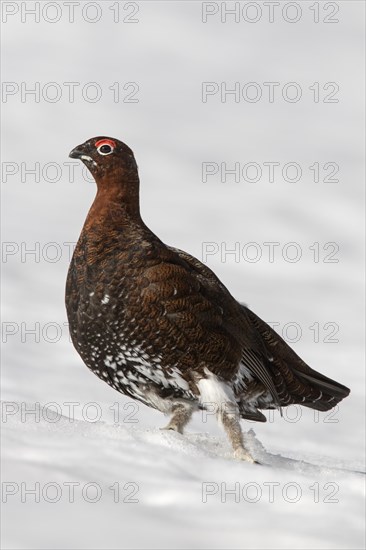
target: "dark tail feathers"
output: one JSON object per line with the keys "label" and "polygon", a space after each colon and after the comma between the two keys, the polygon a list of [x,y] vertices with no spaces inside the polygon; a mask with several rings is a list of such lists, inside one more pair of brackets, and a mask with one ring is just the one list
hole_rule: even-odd
{"label": "dark tail feathers", "polygon": [[291,404],[300,404],[310,408],[322,411],[330,410],[343,399],[349,395],[350,391],[347,387],[310,368],[271,327],[245,306],[242,306],[251,322],[259,333],[269,354],[273,356],[273,362],[267,363],[280,400],[281,407]]}

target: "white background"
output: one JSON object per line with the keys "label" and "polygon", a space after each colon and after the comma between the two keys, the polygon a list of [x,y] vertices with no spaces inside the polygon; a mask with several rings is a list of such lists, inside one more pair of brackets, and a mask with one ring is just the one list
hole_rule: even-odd
{"label": "white background", "polygon": [[[2,546],[9,549],[200,548],[364,548],[362,476],[341,470],[362,469],[364,441],[363,201],[364,3],[359,1],[328,3],[280,3],[269,23],[269,7],[260,2],[240,2],[240,21],[230,16],[222,23],[220,10],[202,23],[202,2],[139,2],[134,24],[122,20],[134,11],[134,3],[120,2],[120,22],[113,22],[112,2],[84,3],[75,4],[74,23],[64,2],[39,2],[40,21],[26,11],[35,7],[35,2],[3,2],[3,78],[7,92],[3,96],[2,270],[3,274],[3,481],[15,484],[3,507]],[[158,412],[136,404],[135,424],[128,421],[134,405],[89,373],[69,341],[64,304],[64,286],[69,260],[69,244],[76,241],[96,189],[75,160],[75,178],[70,178],[68,153],[74,146],[98,134],[124,140],[135,152],[141,179],[141,207],[144,220],[161,239],[202,259],[204,243],[216,243],[217,252],[206,260],[238,300],[245,302],[266,321],[278,322],[279,333],[288,322],[294,349],[314,368],[350,387],[352,393],[331,416],[295,408],[286,410],[284,419],[275,412],[266,424],[243,423],[244,430],[255,429],[256,437],[248,436],[256,456],[273,466],[254,466],[234,461],[224,436],[213,419],[193,418],[186,436],[158,431],[168,421]],[[202,183],[202,163],[258,163],[264,171],[259,182],[235,181],[232,175],[222,184],[219,174]],[[202,82],[224,83],[228,88],[254,81],[263,93],[258,102],[216,94],[202,101]],[[316,183],[309,165],[337,162],[339,182],[324,182],[324,171]],[[117,504],[109,487],[116,483],[136,483],[138,503],[122,502],[130,490],[122,490]],[[303,174],[298,182],[284,181],[280,170],[288,161],[300,164]],[[303,93],[296,103],[282,98],[283,86],[294,81]],[[96,504],[81,495],[86,483],[97,483],[103,493]],[[102,95],[99,101],[92,102],[80,92],[90,82],[97,83]],[[289,242],[296,242],[302,257],[294,263],[281,253]],[[262,255],[255,263],[242,254],[247,243],[255,243]],[[41,495],[46,483],[59,484],[60,501],[51,504],[53,493]],[[338,83],[337,102],[325,103],[328,82]],[[269,182],[264,162],[281,162],[274,182]],[[139,85],[135,103],[124,102],[129,81]],[[339,246],[333,263],[323,261],[332,249],[322,249],[327,242]],[[46,407],[39,416],[20,414],[37,403]],[[202,484],[209,482],[216,493],[202,502]],[[39,482],[40,502],[23,491]],[[123,95],[117,103],[109,87],[119,81]],[[273,102],[269,102],[267,82],[278,82]],[[65,82],[76,82],[74,102],[70,100]],[[269,262],[267,242],[276,242],[274,262]],[[72,504],[65,483],[78,482]],[[110,408],[117,401],[121,411],[116,425]],[[316,103],[310,86],[319,81],[320,97]],[[336,342],[326,342],[330,329],[337,324]],[[239,493],[224,498],[221,483]],[[320,261],[314,261],[313,243],[320,243]],[[313,323],[320,323],[319,343],[314,341]],[[52,81],[62,96],[52,103]],[[219,254],[236,246],[241,256]],[[24,91],[40,86],[39,99]],[[267,484],[277,482],[273,503]],[[37,168],[40,181],[26,170]],[[319,23],[314,22],[314,10],[319,6]],[[68,402],[78,403],[72,416]],[[90,422],[96,410],[99,422]],[[339,22],[324,23],[326,16]]]}

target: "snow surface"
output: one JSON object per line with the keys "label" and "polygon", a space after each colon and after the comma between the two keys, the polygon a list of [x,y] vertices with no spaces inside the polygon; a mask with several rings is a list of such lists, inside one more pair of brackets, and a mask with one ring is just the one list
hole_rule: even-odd
{"label": "snow surface", "polygon": [[[297,23],[276,22],[240,23],[201,22],[201,2],[145,2],[140,2],[139,24],[111,24],[110,2],[102,2],[103,18],[94,24],[81,21],[50,23],[21,22],[16,15],[3,25],[3,80],[28,83],[98,82],[104,88],[101,101],[89,104],[76,94],[75,102],[20,101],[20,96],[9,97],[3,108],[3,162],[26,163],[26,168],[58,162],[63,174],[53,184],[41,175],[39,183],[29,174],[23,182],[19,171],[2,185],[3,218],[2,239],[13,255],[3,256],[2,447],[2,545],[4,549],[240,548],[263,549],[364,549],[364,481],[363,470],[365,422],[364,396],[363,217],[364,186],[363,155],[363,27],[364,3],[340,1],[339,24],[311,23],[309,3],[302,2],[304,17]],[[64,287],[71,243],[75,243],[96,187],[84,179],[76,162],[74,182],[67,172],[68,153],[74,146],[97,134],[123,139],[135,152],[140,169],[143,219],[164,241],[202,258],[203,243],[226,243],[227,249],[250,242],[259,243],[264,256],[257,263],[212,255],[206,260],[236,297],[268,321],[277,322],[280,333],[289,321],[302,329],[301,337],[291,345],[313,367],[350,387],[352,393],[337,410],[324,414],[294,407],[285,410],[282,420],[278,413],[267,413],[267,424],[242,423],[249,444],[261,466],[237,462],[214,418],[196,414],[184,435],[159,430],[169,421],[162,414],[122,397],[87,370],[69,342],[64,305]],[[232,82],[300,82],[305,93],[298,103],[200,101],[202,81]],[[305,174],[298,183],[260,181],[256,183],[201,181],[202,162],[299,162]],[[264,242],[298,243],[303,253],[299,263],[284,261],[280,253],[269,263]],[[114,103],[108,87],[117,81],[139,83],[139,103]],[[338,82],[339,103],[314,103],[307,87],[316,82]],[[340,167],[338,183],[313,182],[309,165],[336,161]],[[310,245],[338,243],[337,263],[314,262]],[[339,329],[332,343],[325,340],[337,325]],[[320,323],[319,343],[314,338],[314,323]],[[40,246],[40,258],[25,252]]]}

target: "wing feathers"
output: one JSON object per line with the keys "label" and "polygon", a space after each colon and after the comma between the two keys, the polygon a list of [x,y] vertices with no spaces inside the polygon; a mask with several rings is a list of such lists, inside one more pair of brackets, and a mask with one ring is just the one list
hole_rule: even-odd
{"label": "wing feathers", "polygon": [[243,362],[248,369],[254,374],[254,376],[260,380],[271,395],[275,403],[280,409],[281,405],[280,400],[276,389],[273,381],[267,368],[256,354],[252,350],[248,349],[243,350],[242,358]]}

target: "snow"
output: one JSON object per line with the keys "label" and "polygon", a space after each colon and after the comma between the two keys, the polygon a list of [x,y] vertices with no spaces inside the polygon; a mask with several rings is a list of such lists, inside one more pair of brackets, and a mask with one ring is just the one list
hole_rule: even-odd
{"label": "snow", "polygon": [[[303,4],[303,17],[294,25],[279,18],[273,23],[220,22],[219,16],[201,22],[201,2],[139,2],[138,24],[111,23],[113,2],[101,2],[102,18],[94,24],[81,20],[77,10],[74,23],[68,23],[64,3],[58,2],[62,17],[56,24],[30,17],[22,24],[20,12],[33,2],[19,2],[19,11],[3,25],[3,81],[34,86],[56,81],[64,93],[59,101],[49,102],[14,94],[4,103],[3,130],[2,240],[3,309],[2,340],[2,547],[8,549],[218,548],[287,549],[364,549],[364,346],[363,135],[363,2],[339,2],[339,24],[312,23],[308,2]],[[123,397],[88,371],[74,350],[68,334],[64,304],[64,286],[70,256],[96,189],[79,162],[68,158],[70,150],[96,134],[120,138],[134,150],[140,172],[143,219],[162,240],[206,260],[238,300],[246,304],[292,342],[294,349],[314,368],[350,387],[352,394],[333,411],[320,413],[298,407],[266,412],[268,423],[241,422],[250,448],[260,464],[237,462],[212,413],[195,413],[185,435],[159,430],[169,422],[161,413]],[[256,102],[220,102],[219,95],[201,100],[202,81],[254,83],[273,82],[299,82],[304,95],[296,104],[281,100]],[[203,162],[230,168],[256,162],[262,169],[262,177],[256,184],[230,177],[222,184],[219,173],[202,182]],[[269,162],[280,162],[279,175],[285,163],[296,162],[303,168],[301,180],[291,183],[278,176],[270,183],[265,170]],[[319,81],[322,98],[324,82],[339,84],[338,103],[313,102],[312,84]],[[110,86],[120,81],[120,94],[130,94],[135,89],[122,90],[125,82],[138,82],[138,103],[115,102]],[[98,82],[104,94],[99,102],[84,101],[80,90],[88,82]],[[66,82],[78,82],[73,103],[66,99]],[[325,163],[338,163],[337,183],[322,181],[334,169]],[[314,163],[319,163],[320,182],[314,181]],[[331,9],[319,2],[321,17]],[[290,260],[300,250],[298,262]],[[120,12],[128,16],[131,7]]]}
{"label": "snow", "polygon": [[[277,449],[266,452],[257,439],[249,433],[250,448],[257,458],[270,465],[253,465],[233,460],[230,449],[222,437],[193,431],[187,436],[158,430],[141,419],[148,416],[144,408],[137,424],[103,422],[70,421],[70,417],[58,415],[51,409],[40,413],[39,421],[20,422],[20,416],[9,416],[5,426],[4,435],[6,442],[4,478],[16,482],[16,496],[8,496],[4,512],[4,535],[8,538],[7,548],[244,548],[345,548],[362,546],[362,521],[351,511],[363,510],[362,476],[341,470],[361,468],[357,461],[330,459],[320,453],[287,452],[292,458],[284,458],[277,454]],[[27,488],[35,488],[35,482],[39,483],[39,503],[21,489],[21,480],[26,480]],[[70,503],[70,483],[75,483],[72,494],[74,502]],[[7,491],[15,491],[12,485]]]}

